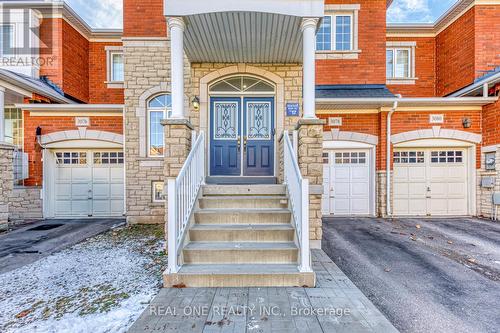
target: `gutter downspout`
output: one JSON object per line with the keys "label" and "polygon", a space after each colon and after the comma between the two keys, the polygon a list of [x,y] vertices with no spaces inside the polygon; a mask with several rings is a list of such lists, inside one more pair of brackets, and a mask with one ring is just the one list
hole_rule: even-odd
{"label": "gutter downspout", "polygon": [[[386,213],[387,217],[392,216],[391,203],[391,154],[390,156],[391,148],[391,119],[394,112],[396,112],[398,105],[398,101],[399,100],[395,100],[393,106],[388,114],[387,119],[387,123],[386,154]],[[395,96],[399,99],[402,97],[399,93]]]}

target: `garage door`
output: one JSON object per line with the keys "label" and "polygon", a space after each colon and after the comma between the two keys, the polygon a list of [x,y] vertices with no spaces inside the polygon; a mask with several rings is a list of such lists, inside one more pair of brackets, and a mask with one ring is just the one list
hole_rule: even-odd
{"label": "garage door", "polygon": [[348,151],[333,151],[324,154],[324,186],[323,205],[322,209],[324,214],[343,215],[370,215],[370,171],[369,150],[350,150]]}
{"label": "garage door", "polygon": [[466,150],[453,148],[434,148],[428,149],[394,150],[394,215],[425,216],[467,215],[468,211],[467,165]]}
{"label": "garage door", "polygon": [[124,209],[124,194],[123,169],[124,161],[122,151],[80,151],[54,151],[56,161],[55,180],[55,217],[105,217],[122,216]]}

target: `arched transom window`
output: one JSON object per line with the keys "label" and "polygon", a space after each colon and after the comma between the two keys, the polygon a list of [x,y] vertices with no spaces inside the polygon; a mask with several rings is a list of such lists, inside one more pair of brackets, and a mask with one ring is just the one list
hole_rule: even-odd
{"label": "arched transom window", "polygon": [[164,155],[164,136],[163,127],[161,124],[161,120],[171,116],[171,94],[161,94],[149,100],[148,105],[148,156],[156,157],[160,157]]}
{"label": "arched transom window", "polygon": [[260,94],[273,93],[275,92],[274,86],[266,81],[262,79],[254,77],[246,76],[235,76],[223,79],[211,85],[209,89],[211,93],[223,93],[225,94],[230,93],[235,93],[239,94],[246,93],[256,93]]}

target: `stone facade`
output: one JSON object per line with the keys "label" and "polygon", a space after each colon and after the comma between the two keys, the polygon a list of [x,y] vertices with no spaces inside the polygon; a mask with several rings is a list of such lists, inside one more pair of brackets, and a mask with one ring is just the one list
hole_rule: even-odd
{"label": "stone facade", "polygon": [[[164,126],[165,142],[164,172],[165,178],[165,182],[169,179],[175,179],[179,174],[184,164],[184,163],[190,152],[192,144],[192,137],[193,127],[189,121],[184,119],[170,119],[162,121],[162,125]],[[165,239],[167,239],[168,227],[168,197],[167,195],[165,205]]]}
{"label": "stone facade", "polygon": [[[127,219],[129,223],[163,223],[165,214],[164,203],[152,203],[152,182],[165,181],[165,158],[147,157],[147,101],[159,93],[170,93],[170,41],[165,38],[124,39],[125,71],[125,122],[126,188]],[[285,104],[289,102],[302,103],[302,66],[298,64],[235,64],[213,63],[191,63],[185,58],[185,112],[192,127],[196,131],[203,130],[207,132],[209,117],[208,103],[202,99],[199,111],[193,108],[190,101],[195,96],[208,96],[208,85],[202,80],[210,75],[214,76],[214,81],[229,75],[247,74],[263,77],[276,85],[276,108],[277,138],[286,129],[293,129],[299,117],[284,117]]]}
{"label": "stone facade", "polygon": [[43,217],[42,208],[41,187],[14,187],[10,198],[9,217],[10,221],[16,224],[16,220],[33,219],[39,219]]}
{"label": "stone facade", "polygon": [[[481,169],[477,173],[477,195],[476,200],[477,215],[483,217],[492,218],[493,214],[493,202],[492,197],[495,192],[500,192],[500,148],[496,147],[496,170],[485,170],[485,154],[481,154]],[[493,178],[494,187],[485,187],[481,186],[481,182],[483,177]],[[498,209],[498,214],[500,214],[500,209]]]}
{"label": "stone facade", "polygon": [[[376,173],[376,215],[380,217],[387,217],[387,178],[387,174],[386,170],[378,170]],[[393,205],[393,171],[391,171],[391,204]]]}
{"label": "stone facade", "polygon": [[322,219],[321,204],[323,188],[323,162],[322,158],[323,148],[323,127],[324,121],[319,119],[300,119],[297,124],[296,128],[298,131],[298,162],[302,175],[309,180],[310,189],[309,202],[310,235],[311,243],[311,247],[318,247],[322,239]]}
{"label": "stone facade", "polygon": [[13,185],[13,155],[14,147],[8,144],[4,143],[0,143],[0,231],[8,230],[9,206],[9,202],[12,195]]}
{"label": "stone facade", "polygon": [[152,184],[156,181],[164,181],[163,166],[163,158],[148,158],[146,150],[146,102],[156,94],[169,92],[170,81],[169,40],[156,38],[148,39],[129,39],[124,38],[125,76],[125,103],[124,111],[125,127],[125,136],[126,140],[124,149],[126,160],[126,206],[128,223],[164,223],[164,203],[153,203]]}

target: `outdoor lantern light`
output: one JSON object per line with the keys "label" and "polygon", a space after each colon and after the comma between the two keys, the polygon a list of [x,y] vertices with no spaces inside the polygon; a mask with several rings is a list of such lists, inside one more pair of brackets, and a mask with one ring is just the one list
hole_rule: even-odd
{"label": "outdoor lantern light", "polygon": [[200,107],[200,102],[198,96],[195,96],[192,100],[192,105],[194,109],[194,110],[198,111]]}
{"label": "outdoor lantern light", "polygon": [[464,128],[470,128],[472,124],[472,122],[470,118],[466,117],[467,118],[463,118],[462,123]]}
{"label": "outdoor lantern light", "polygon": [[42,132],[42,128],[38,126],[36,129],[36,138],[39,140],[41,138]]}

